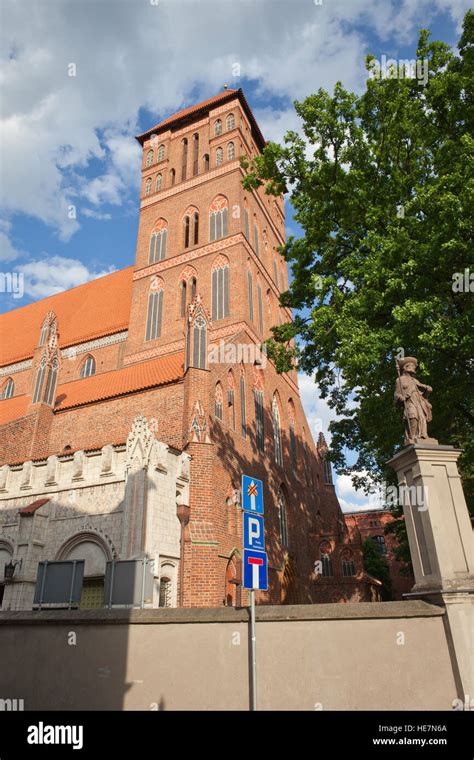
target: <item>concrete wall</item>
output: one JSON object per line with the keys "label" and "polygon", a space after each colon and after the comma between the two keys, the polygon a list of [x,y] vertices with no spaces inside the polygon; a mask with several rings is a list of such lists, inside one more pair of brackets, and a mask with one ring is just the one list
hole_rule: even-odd
{"label": "concrete wall", "polygon": [[[180,609],[147,610],[7,612],[0,613],[0,698],[24,699],[25,710],[102,709],[247,710],[249,705],[248,618],[247,609]],[[449,710],[458,695],[444,625],[444,609],[419,601],[397,603],[341,604],[257,607],[258,709],[296,710]]]}

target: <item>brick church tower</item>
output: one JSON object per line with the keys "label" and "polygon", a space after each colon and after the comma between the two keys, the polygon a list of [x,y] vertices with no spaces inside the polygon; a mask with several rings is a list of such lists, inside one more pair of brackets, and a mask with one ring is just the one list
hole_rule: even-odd
{"label": "brick church tower", "polygon": [[[284,199],[243,190],[239,156],[254,157],[266,144],[241,89],[224,91],[211,99],[171,116],[137,138],[143,150],[139,222],[135,264],[127,269],[3,316],[4,328],[8,334],[15,319],[26,337],[21,352],[8,341],[0,366],[5,382],[0,406],[1,440],[0,515],[17,513],[18,531],[25,514],[45,516],[51,535],[49,560],[80,555],[83,541],[99,546],[106,559],[148,555],[155,559],[156,603],[195,606],[247,603],[241,587],[242,534],[239,489],[242,472],[264,480],[266,543],[269,559],[269,592],[259,594],[259,603],[365,600],[370,585],[362,570],[359,537],[348,533],[333,487],[323,437],[315,446],[300,400],[296,371],[280,376],[260,348],[273,326],[291,319],[291,311],[279,305],[279,294],[289,286],[286,265],[277,250],[285,241]],[[77,497],[82,522],[71,535],[55,535],[54,515],[61,513],[65,497],[88,473],[91,501]],[[4,519],[4,539],[0,528],[0,561],[18,553],[14,528]],[[41,362],[50,362],[53,349],[56,376],[46,389],[42,387]],[[90,584],[100,596],[100,556],[96,553],[91,561]],[[56,337],[47,353],[43,349],[42,327],[47,317]],[[34,500],[25,494],[23,468],[35,471]],[[93,512],[94,493],[102,502],[105,516],[99,527]],[[71,310],[89,305],[83,321],[71,319]],[[111,473],[116,476],[116,491],[106,498],[103,484],[112,482]],[[35,552],[26,582],[32,583]]]}

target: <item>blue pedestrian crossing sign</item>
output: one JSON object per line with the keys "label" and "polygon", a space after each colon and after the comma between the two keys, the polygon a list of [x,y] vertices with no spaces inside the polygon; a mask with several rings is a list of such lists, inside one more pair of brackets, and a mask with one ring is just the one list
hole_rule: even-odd
{"label": "blue pedestrian crossing sign", "polygon": [[246,475],[242,475],[242,507],[244,511],[253,512],[259,514],[264,514],[263,499],[263,484],[261,480]]}
{"label": "blue pedestrian crossing sign", "polygon": [[244,549],[257,550],[262,551],[265,549],[264,518],[258,514],[253,514],[249,512],[243,512],[243,535]]}
{"label": "blue pedestrian crossing sign", "polygon": [[243,587],[247,589],[264,590],[268,590],[268,564],[266,552],[256,551],[244,549],[244,556],[243,560],[244,570],[244,580]]}

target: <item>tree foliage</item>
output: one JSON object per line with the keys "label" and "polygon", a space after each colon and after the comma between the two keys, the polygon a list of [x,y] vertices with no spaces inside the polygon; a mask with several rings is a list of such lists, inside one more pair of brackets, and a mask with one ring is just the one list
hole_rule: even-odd
{"label": "tree foliage", "polygon": [[368,574],[382,582],[381,596],[383,601],[391,601],[393,597],[393,592],[388,563],[381,555],[373,539],[369,538],[364,541],[362,546],[363,558],[363,563],[364,569]]}
{"label": "tree foliage", "polygon": [[[280,301],[298,312],[293,323],[275,327],[268,349],[280,372],[288,370],[296,355],[301,370],[314,374],[322,395],[336,412],[337,420],[331,423],[332,459],[339,471],[353,474],[356,484],[368,484],[355,474],[362,471],[390,480],[394,476],[385,464],[403,440],[403,423],[392,401],[396,376],[394,358],[402,352],[419,358],[418,377],[433,386],[432,400],[434,417],[428,432],[442,443],[465,448],[461,463],[466,489],[472,496],[474,446],[470,437],[474,418],[472,365],[473,347],[473,293],[453,290],[453,276],[472,266],[473,150],[474,13],[466,14],[458,55],[443,42],[431,41],[427,29],[420,32],[416,59],[428,59],[429,75],[425,87],[415,78],[368,78],[363,94],[350,93],[338,82],[332,95],[322,88],[294,106],[304,125],[302,134],[287,132],[282,146],[271,142],[252,162],[241,160],[248,173],[243,182],[247,189],[263,186],[268,194],[279,194],[290,188],[294,218],[304,231],[301,238],[290,237],[280,252],[292,266],[292,283]],[[357,451],[358,460],[349,468],[344,448]]]}

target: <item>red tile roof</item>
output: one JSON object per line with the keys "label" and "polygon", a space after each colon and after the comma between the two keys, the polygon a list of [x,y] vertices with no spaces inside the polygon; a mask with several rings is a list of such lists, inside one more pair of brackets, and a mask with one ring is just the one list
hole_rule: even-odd
{"label": "red tile roof", "polygon": [[139,134],[136,138],[141,145],[154,133],[158,133],[169,127],[198,114],[201,110],[204,113],[214,106],[232,99],[237,96],[241,102],[245,110],[253,128],[261,148],[265,145],[265,141],[241,88],[237,90],[231,89],[227,89],[208,99],[178,112],[168,117],[160,122],[152,128],[143,133]]}
{"label": "red tile roof", "polygon": [[58,386],[56,397],[55,410],[62,410],[135,392],[177,381],[183,377],[184,371],[184,353],[176,353],[171,355],[144,362],[117,370],[95,375],[91,377],[77,380]]}
{"label": "red tile roof", "polygon": [[51,500],[48,498],[43,498],[33,502],[29,505],[18,510],[18,513],[23,516],[31,516],[42,506]]}
{"label": "red tile roof", "polygon": [[59,293],[23,307],[0,315],[0,366],[24,360],[31,357],[38,343],[42,322],[48,311],[53,310],[58,317],[59,347],[64,347],[111,334],[128,328],[131,298],[133,266],[122,270],[93,280],[69,290]]}
{"label": "red tile roof", "polygon": [[15,396],[8,399],[0,400],[0,425],[2,425],[19,418],[25,416],[27,407],[31,401],[31,397],[27,397],[25,394],[21,396]]}

